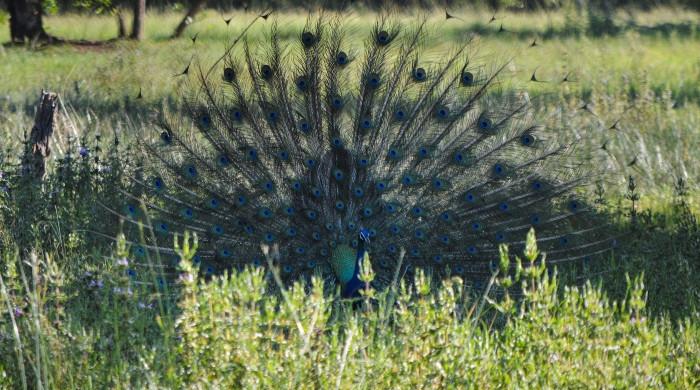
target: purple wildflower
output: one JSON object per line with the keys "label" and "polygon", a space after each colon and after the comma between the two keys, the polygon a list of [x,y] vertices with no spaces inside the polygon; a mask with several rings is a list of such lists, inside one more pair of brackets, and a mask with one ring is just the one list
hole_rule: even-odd
{"label": "purple wildflower", "polygon": [[100,279],[96,280],[91,280],[88,287],[101,289],[104,285],[103,281]]}

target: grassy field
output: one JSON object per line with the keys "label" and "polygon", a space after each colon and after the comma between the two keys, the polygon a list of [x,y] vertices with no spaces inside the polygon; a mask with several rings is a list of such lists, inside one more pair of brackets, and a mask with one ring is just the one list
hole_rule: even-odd
{"label": "grassy field", "polygon": [[[694,152],[700,145],[700,59],[694,53],[700,43],[699,14],[670,9],[619,15],[620,33],[613,36],[596,37],[586,33],[585,22],[572,13],[498,14],[498,21],[489,24],[491,13],[468,9],[453,12],[464,20],[445,20],[441,11],[427,14],[400,14],[396,17],[407,26],[424,16],[429,20],[431,33],[426,40],[423,60],[427,65],[439,59],[440,54],[475,37],[470,48],[474,62],[489,68],[508,62],[500,80],[503,91],[525,91],[538,102],[541,121],[573,133],[594,149],[607,142],[613,157],[605,157],[622,178],[635,174],[652,191],[659,185],[670,187],[675,176],[685,177],[693,187],[700,177],[700,161]],[[10,134],[13,148],[19,139],[18,129],[27,128],[38,92],[42,87],[58,92],[66,104],[75,110],[75,121],[85,127],[86,117],[99,118],[100,125],[90,130],[109,133],[113,123],[123,123],[117,128],[142,130],[161,107],[173,104],[182,92],[184,78],[176,77],[190,62],[207,67],[222,54],[228,44],[254,18],[253,14],[231,13],[225,16],[234,18],[228,28],[221,14],[210,9],[202,13],[179,41],[166,39],[181,17],[175,13],[151,14],[146,29],[147,40],[143,43],[121,42],[105,47],[51,47],[36,51],[14,48],[0,51],[1,116],[0,132]],[[67,38],[96,40],[113,38],[116,33],[116,22],[110,17],[89,17],[82,15],[62,15],[46,18],[47,29],[53,34]],[[351,36],[356,38],[354,49],[360,51],[361,43],[372,25],[373,15],[358,11],[344,17]],[[279,24],[282,38],[295,39],[307,18],[297,13],[279,12],[273,17]],[[247,38],[254,48],[264,36],[273,20],[272,16],[267,22],[259,21],[248,31]],[[597,117],[584,115],[576,109],[589,102]],[[7,30],[0,30],[0,40],[7,40]],[[626,165],[636,157],[637,164],[630,170]],[[622,131],[608,130],[616,121]],[[530,82],[532,72],[543,82]],[[566,74],[574,82],[560,83]],[[135,102],[140,90],[144,99]],[[130,112],[129,120],[125,120],[124,111]],[[507,31],[498,33],[501,23]],[[195,44],[188,38],[197,35]],[[239,44],[233,54],[241,53]]]}
{"label": "grassy field", "polygon": [[[134,277],[126,272],[133,259],[124,240],[110,246],[87,231],[104,223],[104,212],[96,202],[119,197],[115,184],[130,178],[121,171],[135,139],[154,136],[153,121],[161,107],[175,108],[187,87],[186,77],[174,77],[189,63],[208,67],[252,18],[253,14],[225,13],[233,19],[229,28],[218,11],[205,10],[179,40],[167,40],[181,14],[149,12],[144,43],[121,42],[95,47],[0,48],[0,388],[496,388],[699,388],[700,384],[700,202],[700,14],[673,9],[620,12],[615,19],[620,29],[615,35],[598,36],[587,29],[586,19],[567,12],[498,14],[496,22],[488,23],[493,14],[478,9],[450,10],[462,19],[444,20],[443,10],[425,14],[400,13],[395,16],[407,25],[426,15],[431,27],[421,62],[437,62],[442,54],[474,36],[472,58],[489,69],[508,61],[499,86],[502,92],[528,93],[539,121],[565,136],[578,138],[591,166],[605,167],[606,174],[588,194],[619,233],[622,246],[583,281],[562,270],[557,276],[535,266],[521,276],[525,294],[516,301],[503,293],[504,267],[485,291],[470,291],[453,279],[431,289],[421,275],[367,298],[358,310],[339,300],[337,292],[298,286],[273,295],[274,277],[255,268],[206,282],[193,278],[192,247],[180,247],[181,277],[176,286],[159,284],[159,259],[148,258],[138,265],[154,270]],[[49,175],[41,187],[13,176],[22,148],[22,135],[31,128],[35,102],[42,87],[60,93],[63,106]],[[97,40],[116,36],[115,18],[69,14],[46,17],[47,30],[60,37]],[[262,40],[274,18],[286,40],[296,39],[307,18],[297,11],[283,11],[255,24],[246,36],[252,46]],[[347,25],[358,51],[376,15],[358,10],[347,17]],[[72,158],[80,145],[89,146],[102,160]],[[533,247],[519,255],[525,263],[537,257]],[[7,26],[0,26],[0,41],[8,40]],[[534,71],[541,82],[529,81]],[[630,175],[638,187],[629,189]],[[593,113],[580,108],[587,103]]]}
{"label": "grassy field", "polygon": [[[472,50],[477,61],[491,66],[510,61],[505,77],[512,87],[526,89],[532,94],[558,94],[563,88],[566,95],[585,96],[593,91],[610,93],[639,91],[644,85],[658,95],[668,90],[677,102],[700,102],[700,62],[694,52],[700,39],[697,14],[671,10],[661,10],[621,18],[619,25],[627,27],[615,36],[595,37],[586,35],[585,23],[563,13],[545,14],[503,14],[494,23],[488,23],[492,14],[471,10],[452,12],[464,19],[444,21],[444,13],[398,14],[397,19],[408,25],[426,17],[433,33],[426,41],[427,51],[424,60],[428,62],[472,36],[476,37]],[[49,87],[61,93],[71,93],[80,88],[107,100],[117,101],[143,90],[147,102],[155,103],[172,94],[179,80],[174,78],[194,57],[206,65],[222,54],[225,47],[254,18],[253,14],[229,13],[224,16],[233,18],[229,27],[225,25],[222,14],[212,10],[203,12],[189,28],[182,39],[173,41],[166,39],[182,16],[172,13],[149,15],[145,43],[120,42],[109,47],[91,48],[49,48],[38,52],[5,49],[2,53],[2,80],[4,98],[22,101],[33,88]],[[50,33],[66,38],[96,40],[113,38],[116,34],[116,23],[112,17],[89,17],[82,15],[63,15],[47,18],[47,28]],[[305,15],[280,11],[268,20],[256,23],[247,34],[247,40],[253,43],[263,39],[273,20],[279,22],[281,37],[294,40],[306,21]],[[358,50],[372,25],[375,16],[358,11],[342,16]],[[530,84],[528,80],[535,69],[539,79],[551,82]],[[567,74],[576,82],[562,87],[558,82]],[[7,30],[1,30],[0,41],[8,40]],[[196,35],[198,43],[194,44],[188,38]],[[507,31],[497,32],[502,24]],[[535,39],[538,46],[530,47]]]}

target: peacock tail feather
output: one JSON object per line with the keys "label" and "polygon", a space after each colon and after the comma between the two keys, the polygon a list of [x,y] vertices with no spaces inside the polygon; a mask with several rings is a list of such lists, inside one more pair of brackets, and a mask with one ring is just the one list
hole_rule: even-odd
{"label": "peacock tail feather", "polygon": [[[111,208],[127,221],[136,223],[147,217],[157,234],[134,249],[138,256],[154,250],[170,255],[174,235],[189,229],[199,236],[200,247],[196,259],[204,273],[264,263],[260,243],[278,245],[281,274],[287,281],[317,272],[334,278],[344,286],[357,276],[358,247],[370,252],[379,285],[388,283],[396,271],[401,251],[405,249],[404,273],[418,267],[479,281],[490,276],[500,243],[522,249],[527,231],[533,226],[538,232],[538,246],[547,253],[549,263],[586,262],[612,247],[603,225],[591,218],[591,208],[577,198],[577,193],[591,175],[581,169],[575,147],[535,124],[528,102],[506,93],[492,93],[504,65],[491,71],[470,61],[470,41],[443,56],[439,64],[422,60],[425,23],[408,28],[380,18],[359,52],[347,36],[338,20],[322,17],[309,21],[292,45],[285,45],[275,24],[271,29],[269,41],[262,49],[245,43],[242,55],[229,54],[212,72],[189,72],[192,94],[186,97],[183,110],[162,120],[158,142],[143,142],[153,166],[134,180],[142,194],[124,192],[125,203]],[[367,243],[357,233],[366,228]]]}

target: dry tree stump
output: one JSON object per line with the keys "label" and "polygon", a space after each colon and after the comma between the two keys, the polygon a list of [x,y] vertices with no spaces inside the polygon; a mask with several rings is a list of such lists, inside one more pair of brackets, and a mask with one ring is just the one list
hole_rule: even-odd
{"label": "dry tree stump", "polygon": [[35,116],[34,123],[29,136],[22,161],[22,171],[24,176],[39,180],[43,180],[46,170],[46,160],[49,156],[51,151],[49,141],[55,129],[58,104],[58,94],[42,90]]}

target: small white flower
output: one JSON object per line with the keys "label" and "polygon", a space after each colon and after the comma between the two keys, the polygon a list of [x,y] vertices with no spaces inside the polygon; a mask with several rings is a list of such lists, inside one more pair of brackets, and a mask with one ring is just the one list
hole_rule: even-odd
{"label": "small white flower", "polygon": [[179,283],[189,283],[193,282],[194,278],[192,274],[190,273],[183,273],[179,275],[178,280]]}

